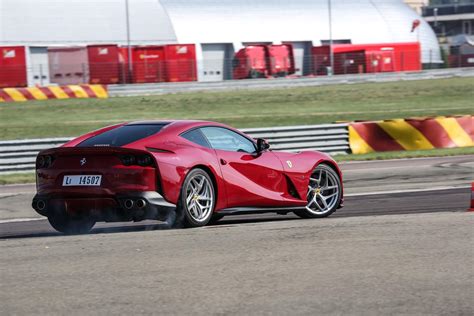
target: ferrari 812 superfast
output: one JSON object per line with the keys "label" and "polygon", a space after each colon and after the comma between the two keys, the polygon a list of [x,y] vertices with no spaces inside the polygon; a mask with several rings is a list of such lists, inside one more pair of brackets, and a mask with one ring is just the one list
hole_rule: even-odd
{"label": "ferrari 812 superfast", "polygon": [[199,227],[218,220],[227,215],[257,212],[276,212],[283,215],[292,212],[303,218],[316,218],[327,217],[343,205],[342,174],[335,161],[328,155],[315,151],[305,151],[297,153],[272,151],[264,139],[254,139],[239,131],[223,124],[203,121],[143,121],[119,124],[94,131],[74,139],[60,147],[41,151],[37,157],[36,164],[37,193],[31,205],[40,214],[47,217],[51,225],[58,231],[69,234],[88,233],[97,222],[110,222],[152,220],[166,221],[173,227]]}

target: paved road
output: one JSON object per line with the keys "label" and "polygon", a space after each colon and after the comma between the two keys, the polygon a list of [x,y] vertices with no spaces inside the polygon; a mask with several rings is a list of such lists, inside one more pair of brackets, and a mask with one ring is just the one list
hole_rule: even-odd
{"label": "paved road", "polygon": [[[414,191],[426,189],[434,189],[458,187],[467,187],[474,179],[474,155],[438,158],[428,158],[396,160],[342,163],[341,165],[344,175],[345,192],[347,196],[367,193],[401,191]],[[35,191],[34,185],[0,186],[0,221],[13,220],[20,218],[40,218],[31,208],[30,203]],[[453,200],[453,202],[461,202]]]}
{"label": "paved road", "polygon": [[0,282],[2,286],[0,312],[4,315],[95,315],[116,314],[217,315],[230,314],[323,315],[327,314],[374,315],[394,314],[417,315],[470,315],[474,314],[473,234],[474,214],[464,212],[337,218],[319,220],[292,220],[225,225],[186,230],[132,231],[108,234],[95,234],[82,236],[0,239],[1,251]]}
{"label": "paved road", "polygon": [[0,314],[96,315],[111,314],[295,314],[440,314],[472,315],[474,287],[473,263],[474,213],[465,212],[471,195],[468,186],[473,178],[474,156],[353,163],[342,164],[346,186],[346,206],[326,220],[299,220],[295,216],[261,215],[228,217],[215,225],[199,229],[171,230],[156,222],[129,224],[99,224],[89,236],[62,236],[53,231],[44,220],[18,222],[19,218],[35,216],[29,205],[34,188],[30,185],[0,187],[0,230],[0,285]]}
{"label": "paved road", "polygon": [[[347,197],[344,208],[336,212],[332,217],[349,217],[377,215],[412,214],[417,213],[454,211],[455,212],[467,210],[469,204],[470,192],[469,188],[415,192],[349,196]],[[55,236],[61,235],[53,230],[46,220],[33,221],[5,222],[0,223],[0,238],[21,238]],[[97,234],[106,233],[135,232],[150,230],[157,230],[168,229],[166,224],[153,221],[145,221],[137,223],[98,223],[92,232]],[[236,225],[263,222],[291,221],[299,218],[294,215],[261,214],[257,215],[250,215],[228,216],[214,226]]]}

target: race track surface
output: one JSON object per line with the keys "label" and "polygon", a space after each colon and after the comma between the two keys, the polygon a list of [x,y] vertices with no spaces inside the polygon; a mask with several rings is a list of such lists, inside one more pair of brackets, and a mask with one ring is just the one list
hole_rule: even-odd
{"label": "race track surface", "polygon": [[292,215],[265,214],[227,217],[217,224],[200,229],[170,230],[161,222],[98,224],[89,236],[63,236],[55,232],[30,209],[29,205],[34,189],[31,185],[0,187],[0,254],[1,314],[70,314],[74,315],[133,314],[296,314],[440,314],[472,315],[474,311],[472,300],[474,289],[474,229],[474,213],[466,212],[470,199],[470,184],[473,179],[474,156],[348,163],[341,164],[345,177],[346,192],[345,207],[328,219],[314,220],[301,220]]}

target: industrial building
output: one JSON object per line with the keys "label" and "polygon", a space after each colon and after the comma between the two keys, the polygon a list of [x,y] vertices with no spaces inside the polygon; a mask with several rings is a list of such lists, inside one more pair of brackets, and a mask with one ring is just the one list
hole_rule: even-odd
{"label": "industrial building", "polygon": [[[419,42],[421,46],[421,62],[425,64],[440,63],[441,59],[437,38],[429,25],[413,10],[401,0],[286,0],[129,0],[0,0],[0,46],[27,46],[26,56],[28,72],[28,83],[33,84],[38,76],[39,66],[48,64],[47,48],[91,45],[98,44],[139,45],[195,44],[197,65],[197,77],[199,81],[214,81],[232,78],[229,70],[235,53],[248,44],[292,44],[295,62],[296,76],[309,73],[309,65],[305,62],[311,55],[312,47],[329,43],[331,39],[336,43],[369,44]],[[49,81],[49,75],[42,66],[42,83]]]}

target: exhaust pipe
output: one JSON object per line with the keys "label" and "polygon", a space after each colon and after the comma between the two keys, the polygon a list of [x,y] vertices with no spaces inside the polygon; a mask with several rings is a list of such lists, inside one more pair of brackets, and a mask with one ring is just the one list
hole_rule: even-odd
{"label": "exhaust pipe", "polygon": [[133,206],[133,201],[130,199],[128,199],[124,201],[124,207],[127,209],[131,209]]}
{"label": "exhaust pipe", "polygon": [[139,208],[141,209],[142,208],[146,206],[146,201],[142,199],[139,199],[137,200],[135,205]]}
{"label": "exhaust pipe", "polygon": [[46,207],[46,204],[44,200],[38,200],[36,204],[36,206],[39,211],[43,211]]}

